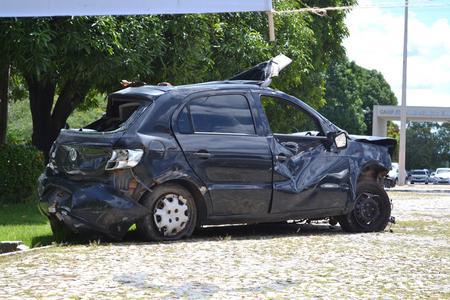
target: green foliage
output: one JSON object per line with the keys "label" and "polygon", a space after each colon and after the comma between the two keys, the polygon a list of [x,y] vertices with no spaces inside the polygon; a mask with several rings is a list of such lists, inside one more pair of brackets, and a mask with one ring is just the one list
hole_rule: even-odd
{"label": "green foliage", "polygon": [[27,99],[28,97],[28,91],[25,82],[24,78],[22,77],[20,73],[19,73],[14,70],[11,71],[11,72],[9,84],[8,97],[9,101],[13,101],[13,102]]}
{"label": "green foliage", "polygon": [[425,123],[409,123],[408,125],[406,137],[406,169],[417,169],[430,168],[432,169],[449,166],[450,162],[450,124],[448,123],[438,124],[440,123],[423,122]]}
{"label": "green foliage", "polygon": [[28,101],[19,100],[19,101],[9,103],[8,128],[8,135],[7,133],[8,142],[17,144],[24,143],[29,143],[31,140],[32,127],[31,118],[31,114],[29,105]]}
{"label": "green foliage", "polygon": [[88,108],[84,108],[75,110],[68,119],[67,122],[70,128],[82,128],[96,120],[97,120],[105,113],[106,109],[106,99],[101,95],[96,96],[98,102],[97,106],[92,106]]}
{"label": "green foliage", "polygon": [[399,155],[400,135],[400,131],[398,125],[391,121],[388,121],[387,124],[387,136],[392,138],[396,139],[397,143],[397,147],[396,147],[394,152],[392,156],[392,160],[396,162],[400,161],[399,160]]}
{"label": "green foliage", "polygon": [[354,62],[350,62],[345,59],[339,59],[330,65],[327,72],[326,81],[326,97],[327,104],[319,111],[337,125],[351,133],[371,135],[372,125],[373,105],[397,105],[397,100],[389,85],[385,80],[381,73],[375,70],[368,70],[359,66]]}
{"label": "green foliage", "polygon": [[6,144],[0,148],[0,178],[2,179],[0,182],[0,202],[8,201],[14,203],[21,202],[35,192],[37,179],[43,169],[43,158],[40,152],[31,146],[25,145]]}
{"label": "green foliage", "polygon": [[0,203],[0,241],[21,241],[26,245],[30,247],[36,247],[51,244],[53,241],[52,233],[47,218],[42,215],[38,210],[35,201],[31,201],[24,203]]}
{"label": "green foliage", "polygon": [[[9,102],[8,131],[7,137],[9,143],[18,144],[26,144],[31,142],[32,128],[32,124],[30,106],[28,101],[19,100],[14,102]],[[91,95],[92,99],[90,103],[85,105],[82,105],[71,114],[67,121],[68,125],[72,128],[81,128],[101,117],[105,111],[106,107],[106,100],[105,95],[98,95]]]}
{"label": "green foliage", "polygon": [[318,127],[307,113],[303,112],[293,105],[289,104],[287,101],[279,100],[269,97],[261,97],[261,103],[264,109],[269,122],[270,127],[273,133],[279,133],[288,134],[300,132],[318,131]]}
{"label": "green foliage", "polygon": [[[46,153],[71,113],[78,107],[85,110],[98,104],[91,94],[106,93],[119,88],[120,79],[140,80],[152,83],[167,81],[178,84],[225,79],[255,64],[281,53],[291,57],[294,62],[283,74],[281,78],[274,80],[273,87],[302,98],[312,106],[318,108],[324,104],[324,74],[330,61],[344,52],[341,43],[347,32],[344,20],[346,11],[333,11],[322,17],[310,13],[294,14],[276,14],[275,21],[277,38],[275,42],[268,42],[268,24],[266,13],[244,13],[224,14],[109,17],[68,17],[0,19],[0,36],[4,42],[0,44],[0,52],[13,64],[13,69],[21,74],[28,88],[33,118],[32,144]],[[300,8],[307,6],[330,6],[354,4],[355,0],[328,0],[314,1],[281,0],[273,2],[277,11]]]}

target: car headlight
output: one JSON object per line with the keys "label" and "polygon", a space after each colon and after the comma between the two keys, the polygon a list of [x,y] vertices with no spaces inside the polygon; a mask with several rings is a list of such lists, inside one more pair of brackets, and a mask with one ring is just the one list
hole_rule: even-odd
{"label": "car headlight", "polygon": [[136,166],[142,158],[143,154],[143,149],[136,149],[132,150],[128,149],[117,149],[113,151],[111,157],[108,161],[105,167],[106,170],[112,170],[119,169],[132,168]]}

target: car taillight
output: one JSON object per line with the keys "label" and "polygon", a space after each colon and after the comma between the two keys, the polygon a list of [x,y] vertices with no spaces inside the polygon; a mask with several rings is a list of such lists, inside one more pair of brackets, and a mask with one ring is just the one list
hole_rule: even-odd
{"label": "car taillight", "polygon": [[127,149],[117,149],[113,151],[111,157],[108,161],[105,167],[106,170],[114,170],[119,169],[132,168],[136,166],[142,158],[143,154],[143,149],[133,149],[135,150]]}

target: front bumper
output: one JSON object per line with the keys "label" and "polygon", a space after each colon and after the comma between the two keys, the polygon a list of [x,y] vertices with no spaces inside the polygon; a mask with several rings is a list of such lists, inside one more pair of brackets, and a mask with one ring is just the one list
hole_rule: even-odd
{"label": "front bumper", "polygon": [[48,176],[44,174],[39,177],[38,185],[39,199],[39,210],[49,218],[56,218],[67,226],[72,231],[76,233],[87,232],[87,231],[101,233],[113,238],[122,238],[128,230],[131,225],[148,213],[148,209],[132,199],[125,196],[108,184],[97,182],[75,182],[63,177],[53,176]]}
{"label": "front bumper", "polygon": [[438,184],[450,184],[450,178],[434,178],[433,183]]}
{"label": "front bumper", "polygon": [[410,181],[417,182],[429,182],[429,179],[428,178],[418,177],[416,178],[412,177]]}

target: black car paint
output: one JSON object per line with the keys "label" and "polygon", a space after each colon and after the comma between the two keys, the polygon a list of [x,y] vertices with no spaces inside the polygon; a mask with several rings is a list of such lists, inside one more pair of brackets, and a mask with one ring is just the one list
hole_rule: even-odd
{"label": "black car paint", "polygon": [[[151,192],[153,187],[168,182],[176,182],[188,188],[194,196],[200,208],[200,224],[244,223],[278,221],[289,219],[320,218],[341,215],[352,210],[355,198],[356,184],[361,173],[370,166],[375,166],[384,171],[390,170],[390,153],[396,142],[385,138],[349,138],[346,149],[337,149],[329,136],[341,130],[300,100],[281,92],[259,86],[256,82],[240,81],[225,81],[175,87],[148,86],[127,88],[110,95],[110,99],[117,98],[143,101],[144,105],[139,116],[124,129],[111,132],[88,132],[72,130],[63,130],[53,146],[52,158],[53,168],[48,167],[39,180],[42,211],[49,216],[48,207],[52,205],[56,216],[75,232],[80,232],[85,229],[100,232],[115,238],[122,238],[130,225],[150,211],[138,202],[146,192]],[[242,94],[248,99],[255,124],[256,135],[179,133],[176,119],[186,103],[205,94],[214,95],[227,93]],[[325,136],[286,136],[272,135],[259,100],[260,95],[268,95],[281,98],[296,104],[316,118]],[[144,156],[136,167],[124,170],[106,171],[104,166],[112,148],[144,149]],[[279,143],[286,139],[297,142],[301,151],[294,153]],[[79,154],[76,162],[69,161],[66,147],[74,147]],[[60,199],[57,190],[68,192],[71,199]]]}

